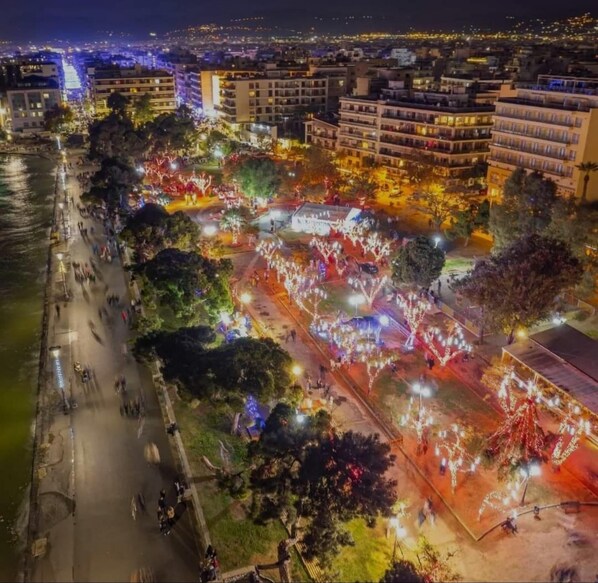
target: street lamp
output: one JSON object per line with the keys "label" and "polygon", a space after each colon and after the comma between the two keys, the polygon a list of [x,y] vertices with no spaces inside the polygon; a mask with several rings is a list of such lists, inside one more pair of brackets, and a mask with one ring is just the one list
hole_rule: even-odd
{"label": "street lamp", "polygon": [[56,256],[59,262],[59,270],[62,275],[62,279],[65,298],[66,301],[68,299],[68,295],[66,281],[66,270],[63,261],[64,257],[63,253],[58,252]]}
{"label": "street lamp", "polygon": [[252,300],[252,295],[248,292],[244,292],[240,294],[239,299],[242,304],[245,305],[249,304]]}
{"label": "street lamp", "polygon": [[358,306],[362,305],[365,301],[365,297],[361,294],[354,294],[349,297],[348,301],[350,305],[354,306],[355,310],[355,314],[357,317],[357,312]]}
{"label": "street lamp", "polygon": [[541,467],[538,461],[531,461],[520,467],[519,471],[521,475],[524,479],[524,488],[520,504],[520,506],[525,506],[525,499],[529,483],[531,477],[536,477],[541,475]]}
{"label": "street lamp", "polygon": [[394,515],[389,520],[389,525],[394,531],[395,536],[393,548],[392,563],[396,562],[395,561],[396,555],[397,546],[402,556],[404,559],[404,554],[400,541],[405,538],[407,533],[405,528],[401,524],[397,515]]}
{"label": "street lamp", "polygon": [[435,247],[436,249],[442,240],[440,236],[435,236],[434,239],[435,245]]}
{"label": "street lamp", "polygon": [[296,364],[295,363],[292,367],[291,371],[292,373],[295,377],[299,377],[300,376],[302,372],[302,368],[300,365]]}

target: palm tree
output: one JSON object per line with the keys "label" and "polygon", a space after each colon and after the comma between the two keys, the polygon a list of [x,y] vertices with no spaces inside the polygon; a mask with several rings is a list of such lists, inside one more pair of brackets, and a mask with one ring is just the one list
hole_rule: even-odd
{"label": "palm tree", "polygon": [[598,171],[598,163],[589,161],[587,162],[583,162],[575,166],[577,169],[584,174],[583,179],[583,187],[581,199],[582,202],[586,202],[588,184],[590,179],[590,173]]}

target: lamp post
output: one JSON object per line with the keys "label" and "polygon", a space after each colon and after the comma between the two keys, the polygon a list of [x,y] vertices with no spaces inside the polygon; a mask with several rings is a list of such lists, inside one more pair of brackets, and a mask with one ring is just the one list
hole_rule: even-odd
{"label": "lamp post", "polygon": [[59,262],[59,270],[62,275],[62,279],[65,298],[66,301],[68,298],[68,294],[66,282],[66,270],[63,261],[64,256],[63,253],[57,253],[56,256]]}
{"label": "lamp post", "polygon": [[362,305],[365,301],[365,297],[361,294],[355,294],[351,296],[350,295],[349,300],[348,299],[350,305],[354,306],[355,310],[355,316],[357,316],[357,312],[358,306]]}
{"label": "lamp post", "polygon": [[400,541],[405,538],[406,534],[406,530],[401,524],[397,515],[394,515],[389,520],[389,525],[394,531],[395,537],[393,546],[392,563],[394,563],[396,558],[396,551],[398,547],[402,557],[404,558],[404,553]]}
{"label": "lamp post", "polygon": [[541,475],[541,469],[540,464],[536,461],[532,461],[527,463],[519,469],[521,475],[524,479],[524,487],[520,503],[520,507],[525,505],[525,499],[529,484],[530,478]]}

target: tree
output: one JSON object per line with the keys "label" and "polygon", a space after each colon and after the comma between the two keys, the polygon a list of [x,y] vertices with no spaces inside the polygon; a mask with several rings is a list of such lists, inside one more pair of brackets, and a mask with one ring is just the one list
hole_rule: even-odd
{"label": "tree", "polygon": [[[212,348],[205,348],[206,344],[211,343],[213,336],[209,334],[204,327],[191,328],[192,335],[178,331],[173,333],[159,334],[139,341],[136,351],[140,356],[153,349],[162,362],[162,372],[167,381],[176,383],[190,395],[199,398],[206,398],[238,405],[250,395],[259,401],[265,403],[293,396],[292,358],[279,344],[270,339],[241,338]],[[149,350],[145,343],[151,344]]]}
{"label": "tree", "polygon": [[392,260],[392,277],[395,284],[406,284],[415,286],[428,287],[440,276],[445,262],[445,256],[442,250],[434,246],[428,237],[423,236],[419,236],[400,247]]}
{"label": "tree", "polygon": [[584,202],[587,200],[587,190],[590,178],[590,174],[598,171],[598,163],[589,161],[587,162],[583,162],[575,166],[583,175],[583,187],[581,197],[581,201]]}
{"label": "tree", "polygon": [[427,583],[425,578],[419,573],[415,565],[411,561],[401,560],[393,563],[389,569],[385,573],[379,583]]}
{"label": "tree", "polygon": [[199,226],[185,213],[180,211],[170,214],[159,205],[148,203],[128,218],[126,225],[120,235],[131,248],[135,249],[138,259],[142,261],[150,259],[158,252],[166,248],[174,248],[184,251],[189,251],[197,249],[201,238],[201,232]]}
{"label": "tree", "polygon": [[508,335],[509,343],[513,340],[515,330],[519,327],[529,327],[549,316],[558,295],[564,290],[577,284],[581,277],[583,269],[580,262],[571,252],[569,248],[564,242],[535,235],[529,235],[520,239],[501,252],[477,263],[473,270],[456,284],[456,288],[473,302],[482,307],[485,319],[492,325],[503,330]]}
{"label": "tree", "polygon": [[303,541],[308,556],[317,556],[325,565],[341,545],[350,543],[350,539],[342,528],[342,522],[361,516],[371,518],[381,513],[387,516],[396,497],[395,490],[396,482],[384,476],[394,460],[388,445],[381,442],[377,435],[366,436],[350,431],[341,435],[332,427],[330,415],[323,411],[313,416],[297,416],[294,410],[286,405],[278,405],[270,415],[259,440],[248,447],[252,467],[251,478],[259,519],[296,515],[298,524],[302,518],[308,521]]}
{"label": "tree", "polygon": [[151,101],[151,97],[149,93],[145,93],[139,98],[134,101],[133,106],[133,119],[137,125],[142,125],[154,119],[155,115]]}
{"label": "tree", "polygon": [[148,142],[147,137],[143,129],[136,129],[130,119],[116,114],[111,114],[103,119],[95,122],[90,126],[89,135],[90,145],[89,154],[91,159],[100,160],[107,158],[117,158],[133,165],[137,160],[146,156],[148,149]]}
{"label": "tree", "polygon": [[337,181],[339,177],[339,173],[337,168],[333,162],[332,157],[329,152],[322,148],[317,146],[312,145],[305,151],[303,160],[300,167],[300,179],[303,184],[310,186],[324,185],[325,180],[332,184]]}
{"label": "tree", "polygon": [[375,200],[378,188],[378,185],[376,181],[368,172],[357,175],[350,179],[346,192],[350,197],[359,198],[364,198],[367,200]]}
{"label": "tree", "polygon": [[268,199],[275,196],[280,183],[280,179],[277,167],[275,162],[269,158],[265,157],[242,157],[234,166],[232,172],[239,185],[242,192],[251,199]]}
{"label": "tree", "polygon": [[[148,362],[153,360],[157,357],[168,366],[176,365],[178,377],[187,379],[192,377],[191,373],[198,354],[204,351],[215,342],[216,336],[212,328],[207,326],[184,327],[171,332],[161,331],[155,331],[137,338],[133,350],[137,359]],[[169,378],[174,378],[170,371]]]}
{"label": "tree", "polygon": [[162,309],[169,309],[180,322],[192,323],[199,320],[202,316],[212,322],[219,321],[221,313],[232,313],[233,307],[229,279],[232,273],[232,264],[229,259],[212,260],[194,253],[183,252],[176,249],[163,249],[152,259],[136,267],[137,271],[145,278],[144,293],[156,302]]}
{"label": "tree", "polygon": [[421,212],[429,217],[436,230],[439,230],[444,222],[448,220],[462,205],[462,197],[458,194],[447,191],[443,185],[436,183],[431,183],[423,186],[420,191],[414,193],[411,198],[416,208]]}
{"label": "tree", "polygon": [[57,104],[51,109],[46,111],[44,115],[44,128],[48,131],[55,134],[63,133],[69,125],[73,123],[74,119],[74,114],[71,108],[66,104]]}
{"label": "tree", "polygon": [[112,92],[107,99],[106,105],[110,110],[112,114],[122,117],[126,117],[126,109],[129,102],[128,98],[119,92]]}
{"label": "tree", "polygon": [[494,204],[490,211],[489,229],[494,239],[494,248],[501,250],[523,235],[535,234],[543,234],[550,223],[553,206],[557,200],[556,185],[552,180],[544,178],[542,174],[536,171],[527,174],[523,169],[517,168],[506,181],[503,190],[503,199],[501,203]]}
{"label": "tree", "polygon": [[151,151],[155,155],[173,152],[185,152],[189,150],[197,136],[197,132],[195,127],[195,123],[188,108],[184,107],[180,107],[176,112],[160,114],[147,124],[146,128],[149,134]]}
{"label": "tree", "polygon": [[134,186],[140,183],[140,177],[136,170],[120,159],[114,158],[106,158],[102,160],[101,167],[91,178],[92,188],[89,193],[88,198],[99,198],[106,203],[109,210],[113,210],[120,206],[126,206],[126,196]]}
{"label": "tree", "polygon": [[467,246],[471,236],[476,229],[484,230],[487,228],[489,215],[489,205],[488,201],[484,201],[480,204],[472,203],[465,209],[457,210],[451,218],[451,224],[450,228],[447,232],[447,236],[452,239],[462,238],[465,239],[465,246]]}

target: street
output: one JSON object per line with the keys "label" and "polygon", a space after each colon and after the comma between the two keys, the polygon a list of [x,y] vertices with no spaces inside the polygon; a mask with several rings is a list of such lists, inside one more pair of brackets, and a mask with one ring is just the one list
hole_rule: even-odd
{"label": "street", "polygon": [[[126,581],[140,568],[151,569],[156,580],[191,581],[198,578],[198,551],[187,508],[177,503],[174,484],[177,474],[157,397],[148,373],[140,370],[131,356],[123,353],[123,346],[129,337],[129,326],[123,322],[121,311],[131,305],[126,277],[118,257],[108,263],[93,255],[92,244],[106,245],[106,235],[101,221],[80,216],[76,207],[80,203],[78,182],[70,176],[67,183],[68,195],[75,199],[70,211],[72,238],[65,261],[67,286],[72,296],[68,303],[62,303],[60,313],[52,309],[54,340],[48,343],[61,345],[62,366],[67,380],[67,397],[77,406],[70,411],[70,428],[62,432],[63,451],[60,465],[70,465],[67,489],[73,497],[73,514],[54,524],[49,520],[48,553],[35,563],[33,581]],[[177,519],[170,535],[160,535],[156,511],[160,489],[166,490],[166,504],[176,508]],[[97,268],[95,282],[75,282],[73,263],[89,264],[92,258]],[[122,414],[121,407],[127,400],[144,402],[145,421]],[[72,368],[76,361],[91,370],[91,380],[84,384]],[[158,447],[160,462],[146,462],[145,446],[153,443]],[[114,391],[115,378],[124,374],[127,382],[127,395]],[[109,306],[106,300],[106,294],[117,294],[120,298],[119,306]],[[86,239],[81,235],[77,222],[89,231]],[[54,293],[61,295],[59,285]],[[105,308],[101,318],[98,311]]]}

